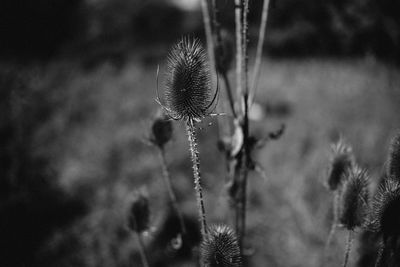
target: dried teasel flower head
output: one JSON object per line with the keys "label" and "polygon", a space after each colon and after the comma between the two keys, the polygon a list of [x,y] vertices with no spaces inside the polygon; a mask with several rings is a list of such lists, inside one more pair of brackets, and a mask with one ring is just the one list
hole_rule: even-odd
{"label": "dried teasel flower head", "polygon": [[396,238],[400,237],[400,211],[400,182],[389,178],[387,178],[379,187],[377,192],[373,200],[372,223],[372,230],[382,233],[384,241],[391,237],[395,237]]}
{"label": "dried teasel flower head", "polygon": [[400,130],[393,138],[391,141],[387,166],[387,173],[388,177],[390,177],[398,181],[400,181]]}
{"label": "dried teasel flower head", "polygon": [[341,195],[340,212],[339,221],[342,226],[349,230],[353,230],[357,227],[361,227],[366,225],[367,223],[369,209],[368,202],[369,204],[368,176],[365,169],[364,170],[356,166],[346,171],[348,172],[346,176],[347,178],[344,182],[342,196]]}
{"label": "dried teasel flower head", "polygon": [[160,112],[152,122],[150,138],[150,142],[159,147],[163,149],[164,145],[170,141],[172,137],[173,129],[172,123],[168,117],[164,114]]}
{"label": "dried teasel flower head", "polygon": [[221,40],[217,44],[215,47],[215,54],[216,58],[217,70],[220,73],[225,73],[231,68],[234,56],[234,46],[235,48],[234,42],[231,36],[227,30],[223,29],[221,31],[221,36],[220,34]]}
{"label": "dried teasel flower head", "polygon": [[198,39],[187,37],[183,37],[180,41],[175,44],[169,54],[168,58],[166,78],[165,97],[166,105],[164,106],[158,101],[172,119],[177,120],[198,121],[211,114],[217,103],[218,85],[214,95],[212,93],[209,68],[207,62],[207,57],[203,48]]}
{"label": "dried teasel flower head", "polygon": [[341,184],[343,177],[347,170],[352,168],[354,164],[354,156],[352,152],[352,148],[348,145],[344,143],[342,137],[337,143],[332,145],[331,148],[332,151],[331,156],[329,170],[327,180],[327,187],[332,191],[336,191]]}
{"label": "dried teasel flower head", "polygon": [[206,237],[202,242],[201,247],[201,253],[204,264],[205,267],[238,267],[242,266],[241,259],[240,250],[236,236],[233,230],[229,227],[225,225],[214,225],[209,228],[208,233]]}
{"label": "dried teasel flower head", "polygon": [[139,233],[145,231],[149,228],[149,219],[150,215],[149,204],[147,193],[143,190],[140,190],[135,193],[131,204],[128,216],[128,226],[130,230],[134,231]]}

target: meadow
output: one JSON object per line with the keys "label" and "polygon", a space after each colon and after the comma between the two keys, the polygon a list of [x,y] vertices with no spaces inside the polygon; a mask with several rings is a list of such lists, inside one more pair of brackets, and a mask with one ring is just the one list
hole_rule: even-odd
{"label": "meadow", "polygon": [[[57,266],[140,266],[137,243],[127,228],[127,212],[135,190],[145,187],[149,196],[151,214],[150,219],[151,228],[144,238],[152,266],[196,266],[193,256],[197,253],[190,248],[180,252],[168,252],[168,236],[165,232],[165,220],[169,213],[166,190],[161,180],[161,168],[156,148],[146,145],[152,120],[160,108],[155,101],[157,64],[161,64],[160,90],[163,90],[164,53],[151,58],[152,52],[132,53],[123,65],[117,65],[107,61],[88,71],[78,63],[70,61],[51,63],[43,67],[26,67],[21,74],[28,88],[36,93],[45,92],[39,100],[53,107],[53,111],[34,133],[34,152],[49,159],[49,169],[54,170],[53,181],[66,194],[83,200],[87,211],[67,226],[56,230],[40,249],[39,260],[50,261]],[[330,145],[342,136],[352,145],[357,162],[368,170],[371,177],[371,190],[375,192],[376,186],[384,171],[390,139],[399,128],[400,96],[400,75],[395,67],[380,62],[371,57],[342,59],[328,58],[283,59],[263,58],[256,108],[252,112],[251,129],[258,137],[285,124],[285,131],[280,139],[268,142],[264,148],[255,152],[255,158],[266,171],[265,179],[255,172],[249,175],[247,236],[245,242],[249,266],[320,266],[324,263],[323,250],[332,220],[332,196],[325,185],[329,160]],[[229,115],[210,118],[199,125],[199,146],[202,169],[205,205],[209,222],[233,224],[225,185],[226,179],[224,156],[217,148],[218,134],[218,120],[226,120]],[[187,140],[182,122],[173,122],[174,132],[172,142],[166,145],[167,159],[179,205],[193,232],[193,243],[198,239],[197,215]],[[338,229],[331,246],[331,257],[324,267],[341,265],[345,244],[346,232]],[[356,266],[360,254],[358,232],[348,266]],[[230,71],[229,77],[234,80],[234,74]]]}

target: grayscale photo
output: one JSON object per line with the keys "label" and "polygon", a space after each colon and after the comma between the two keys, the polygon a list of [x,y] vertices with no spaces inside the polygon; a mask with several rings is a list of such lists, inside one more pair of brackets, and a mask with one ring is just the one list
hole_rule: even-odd
{"label": "grayscale photo", "polygon": [[28,0],[0,0],[0,267],[400,267],[400,0]]}

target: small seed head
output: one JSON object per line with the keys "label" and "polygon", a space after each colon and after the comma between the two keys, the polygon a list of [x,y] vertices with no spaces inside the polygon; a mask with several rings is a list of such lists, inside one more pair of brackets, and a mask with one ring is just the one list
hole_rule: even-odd
{"label": "small seed head", "polygon": [[344,143],[341,138],[336,144],[332,145],[332,151],[329,170],[328,174],[327,185],[330,190],[333,191],[337,190],[342,183],[343,177],[347,170],[352,168],[354,164],[354,157],[352,152],[352,148]]}
{"label": "small seed head", "polygon": [[169,142],[171,139],[173,130],[172,123],[166,116],[162,114],[163,115],[159,115],[155,118],[151,127],[151,134],[150,141],[155,145],[161,148],[163,148],[165,144]]}
{"label": "small seed head", "polygon": [[379,187],[373,201],[372,224],[373,230],[382,233],[384,240],[386,240],[391,237],[400,237],[400,212],[399,214],[400,206],[400,184],[398,181],[388,178],[379,186]]}
{"label": "small seed head", "polygon": [[368,177],[365,170],[363,170],[358,167],[354,167],[348,171],[347,175],[348,179],[347,178],[343,185],[343,191],[341,199],[340,212],[339,223],[349,230],[353,230],[357,227],[360,227],[366,225],[368,212],[369,193],[368,188]]}
{"label": "small seed head", "polygon": [[205,267],[242,267],[239,245],[237,240],[236,235],[233,230],[229,227],[225,225],[218,225],[216,226],[211,226],[208,231],[208,234],[202,242],[201,247],[201,252]]}
{"label": "small seed head", "polygon": [[388,163],[387,168],[387,173],[388,177],[392,177],[394,179],[398,181],[400,181],[400,131],[399,131],[392,140],[391,143],[389,151]]}
{"label": "small seed head", "polygon": [[130,210],[128,218],[128,226],[131,230],[139,233],[144,231],[148,229],[149,225],[149,214],[150,214],[147,194],[142,191],[138,191],[135,195],[133,200],[131,204]]}
{"label": "small seed head", "polygon": [[206,54],[202,46],[198,40],[187,37],[183,37],[178,43],[174,45],[168,56],[168,68],[165,93],[166,108],[172,118],[176,119],[193,120],[198,121],[210,114],[210,108],[213,104],[215,100],[212,96],[209,68],[206,61]]}

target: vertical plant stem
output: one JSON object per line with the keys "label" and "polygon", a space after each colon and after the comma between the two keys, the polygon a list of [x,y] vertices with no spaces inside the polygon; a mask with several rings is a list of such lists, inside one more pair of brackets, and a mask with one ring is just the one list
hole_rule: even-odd
{"label": "vertical plant stem", "polygon": [[382,264],[383,258],[384,260],[385,246],[383,242],[380,246],[377,257],[375,264],[375,267],[380,267]]}
{"label": "vertical plant stem", "polygon": [[231,89],[230,83],[226,72],[222,73],[223,78],[225,85],[225,86],[227,93],[229,103],[232,113],[235,119],[236,117],[237,119],[237,115],[236,113],[234,104],[234,100]]}
{"label": "vertical plant stem", "polygon": [[180,211],[172,186],[169,172],[167,163],[166,161],[165,152],[164,148],[159,148],[159,154],[162,167],[162,174],[165,185],[166,186],[170,201],[172,206],[175,211],[179,221],[181,228],[182,234],[186,234],[186,229],[183,218],[182,214]]}
{"label": "vertical plant stem", "polygon": [[207,48],[210,64],[210,69],[214,71],[216,66],[215,61],[214,49],[212,32],[210,16],[209,13],[208,0],[201,0],[201,5],[202,9],[203,19],[205,30],[206,40],[207,44]]}
{"label": "vertical plant stem", "polygon": [[149,267],[149,266],[146,254],[145,252],[144,243],[142,239],[141,234],[135,231],[137,237],[139,250],[140,255],[143,267]]}
{"label": "vertical plant stem", "polygon": [[238,98],[239,100],[241,95],[242,89],[242,64],[243,58],[242,51],[243,53],[242,46],[242,11],[243,7],[241,1],[242,0],[235,0],[235,32],[236,54],[236,85]]}
{"label": "vertical plant stem", "polygon": [[265,36],[267,20],[268,16],[269,0],[264,0],[262,14],[260,27],[259,31],[259,35],[256,52],[255,67],[254,65],[253,75],[252,86],[249,99],[250,103],[250,105],[253,103],[255,95],[256,95],[257,87],[260,74],[260,69],[262,57],[263,47]]}
{"label": "vertical plant stem", "polygon": [[203,199],[201,183],[200,164],[199,153],[197,147],[197,142],[195,130],[193,123],[193,121],[188,121],[186,125],[186,129],[187,131],[190,148],[192,164],[193,164],[193,170],[195,189],[199,215],[199,219],[201,224],[201,232],[203,239],[207,233],[207,226],[206,221],[205,208]]}
{"label": "vertical plant stem", "polygon": [[[216,45],[218,53],[221,53],[220,49],[224,49],[222,44],[221,29],[220,25],[218,21],[218,10],[216,6],[216,0],[212,0],[211,3],[211,9],[213,12],[213,21],[212,19],[214,31],[216,38]],[[230,83],[227,75],[227,71],[225,70],[220,74],[222,74],[226,89],[229,103],[231,110],[232,114],[236,119],[237,115],[235,111],[234,103],[234,99],[232,93]]]}
{"label": "vertical plant stem", "polygon": [[350,253],[353,240],[353,230],[349,230],[348,232],[348,236],[346,246],[345,256],[344,258],[343,267],[346,267],[348,262],[349,256]]}
{"label": "vertical plant stem", "polygon": [[336,230],[337,223],[338,217],[338,209],[340,197],[340,193],[336,191],[332,194],[334,194],[333,199],[333,219],[331,227],[325,246],[324,252],[324,256],[327,257],[329,254],[329,248]]}

